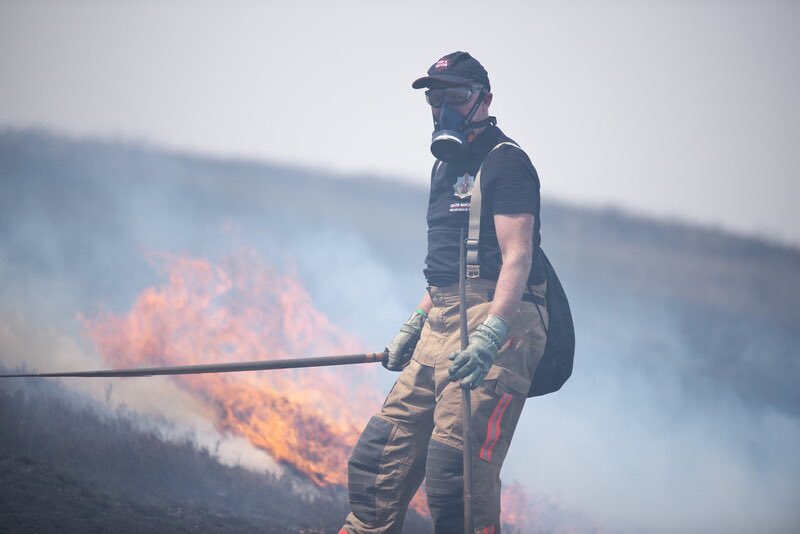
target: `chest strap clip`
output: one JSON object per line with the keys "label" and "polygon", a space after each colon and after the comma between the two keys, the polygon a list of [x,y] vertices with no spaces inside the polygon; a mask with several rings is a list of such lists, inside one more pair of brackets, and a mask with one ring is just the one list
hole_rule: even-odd
{"label": "chest strap clip", "polygon": [[466,263],[466,277],[472,279],[479,278],[480,274],[479,255],[479,240],[474,238],[467,238],[465,241]]}

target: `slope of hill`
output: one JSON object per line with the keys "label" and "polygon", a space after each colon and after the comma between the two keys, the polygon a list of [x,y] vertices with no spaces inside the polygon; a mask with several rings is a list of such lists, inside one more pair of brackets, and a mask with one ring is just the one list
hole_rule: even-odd
{"label": "slope of hill", "polygon": [[[3,382],[0,386],[0,427],[3,437],[0,443],[0,519],[4,532],[175,532],[179,531],[216,532],[324,533],[337,530],[347,510],[346,497],[341,487],[310,490],[308,482],[290,475],[283,477],[220,464],[211,451],[197,446],[189,436],[177,440],[167,437],[145,419],[125,410],[110,411],[87,397],[70,392],[57,383],[28,380],[24,382]],[[411,527],[424,528],[425,522],[412,513],[409,519]],[[296,491],[295,487],[306,488],[306,492]]]}
{"label": "slope of hill", "polygon": [[[570,295],[579,336],[574,375],[562,392],[530,403],[503,474],[530,481],[537,497],[559,496],[561,508],[581,514],[612,531],[751,531],[756,527],[791,533],[800,519],[791,503],[799,490],[800,462],[791,451],[800,445],[800,394],[795,386],[800,372],[800,252],[795,249],[722,231],[630,215],[614,210],[587,210],[545,200],[543,204],[543,242]],[[371,346],[382,346],[425,288],[421,273],[424,251],[426,191],[384,178],[334,176],[314,171],[168,152],[147,146],[64,138],[41,132],[8,130],[0,133],[0,286],[0,364],[53,368],[71,361],[49,357],[48,346],[33,339],[40,334],[73,341],[71,352],[90,352],[76,317],[95,314],[97,307],[124,314],[142,290],[159,283],[162,275],[153,270],[147,256],[152,251],[214,259],[237,247],[251,248],[274,264],[297,272],[320,310]],[[61,466],[36,464],[37,477],[57,477]],[[382,388],[391,385],[392,376],[381,376]],[[557,531],[565,524],[556,519],[548,530]],[[668,492],[667,487],[687,488],[681,493]]]}

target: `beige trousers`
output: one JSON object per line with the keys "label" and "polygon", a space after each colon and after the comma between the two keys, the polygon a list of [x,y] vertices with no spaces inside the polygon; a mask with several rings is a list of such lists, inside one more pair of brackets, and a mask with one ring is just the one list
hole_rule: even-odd
{"label": "beige trousers", "polygon": [[[429,290],[434,305],[412,358],[399,375],[379,414],[370,419],[348,462],[348,487],[352,511],[340,533],[357,534],[400,533],[408,504],[424,478],[428,504],[437,534],[452,533],[463,534],[462,394],[459,384],[448,379],[449,354],[460,349],[459,297],[457,284]],[[500,534],[500,471],[525,402],[533,374],[544,350],[548,317],[544,303],[545,284],[528,289],[512,322],[506,342],[499,352],[483,383],[471,393],[473,445],[474,513],[476,533]],[[486,318],[496,282],[477,279],[467,281],[466,299],[469,331],[473,330]]]}

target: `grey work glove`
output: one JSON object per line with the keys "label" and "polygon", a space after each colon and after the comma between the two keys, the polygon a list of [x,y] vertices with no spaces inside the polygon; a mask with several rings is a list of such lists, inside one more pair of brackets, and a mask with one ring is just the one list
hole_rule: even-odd
{"label": "grey work glove", "polygon": [[466,349],[452,353],[448,358],[453,362],[448,369],[451,382],[461,379],[461,387],[475,389],[482,383],[492,364],[497,353],[504,343],[510,327],[503,319],[495,315],[488,315],[486,319],[469,337],[469,341]]}
{"label": "grey work glove", "polygon": [[415,311],[412,315],[402,326],[400,330],[385,349],[387,356],[382,363],[385,368],[392,371],[400,371],[410,359],[419,340],[424,325],[427,318],[425,314],[420,311]]}

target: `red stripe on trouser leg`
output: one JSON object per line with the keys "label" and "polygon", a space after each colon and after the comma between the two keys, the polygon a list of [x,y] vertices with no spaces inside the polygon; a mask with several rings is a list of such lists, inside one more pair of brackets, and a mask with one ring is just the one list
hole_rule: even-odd
{"label": "red stripe on trouser leg", "polygon": [[485,450],[488,446],[491,441],[492,441],[495,427],[494,423],[500,410],[502,405],[505,400],[505,396],[499,400],[488,421],[487,430],[487,434],[486,439],[482,447],[480,457],[481,455],[482,459],[485,454]]}
{"label": "red stripe on trouser leg", "polygon": [[500,412],[496,421],[496,434],[494,439],[488,449],[488,456],[487,461],[491,461],[492,451],[499,440],[501,433],[501,423],[504,413],[509,405],[512,399],[513,398],[511,394],[507,394],[507,399]]}
{"label": "red stripe on trouser leg", "polygon": [[487,426],[487,436],[478,457],[486,461],[490,461],[493,447],[495,446],[500,436],[500,425],[504,412],[513,397],[510,393],[505,393],[498,402],[489,419]]}
{"label": "red stripe on trouser leg", "polygon": [[495,433],[499,431],[496,424],[499,415],[502,410],[502,407],[506,400],[507,396],[511,396],[508,394],[504,394],[498,402],[488,421],[487,428],[487,434],[486,439],[479,453],[479,457],[484,460],[489,461],[491,457],[490,449],[496,441],[495,437]]}

